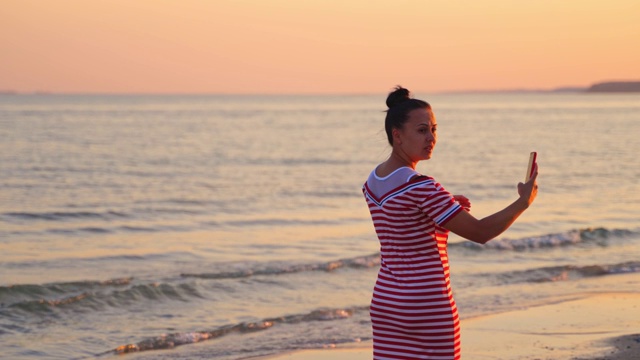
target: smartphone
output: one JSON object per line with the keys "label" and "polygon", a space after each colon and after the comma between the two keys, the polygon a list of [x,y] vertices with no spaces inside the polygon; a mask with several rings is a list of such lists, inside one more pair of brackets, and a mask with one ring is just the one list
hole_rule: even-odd
{"label": "smartphone", "polygon": [[537,158],[537,152],[531,152],[530,154],[528,166],[526,175],[525,180],[525,182],[529,181],[529,179],[533,176],[533,172],[536,164]]}

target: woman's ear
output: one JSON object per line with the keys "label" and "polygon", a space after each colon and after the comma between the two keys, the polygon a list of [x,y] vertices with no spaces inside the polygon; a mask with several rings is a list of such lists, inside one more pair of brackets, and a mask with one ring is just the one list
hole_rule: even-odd
{"label": "woman's ear", "polygon": [[394,144],[396,144],[401,145],[402,143],[399,129],[395,128],[393,128],[392,131],[392,136]]}

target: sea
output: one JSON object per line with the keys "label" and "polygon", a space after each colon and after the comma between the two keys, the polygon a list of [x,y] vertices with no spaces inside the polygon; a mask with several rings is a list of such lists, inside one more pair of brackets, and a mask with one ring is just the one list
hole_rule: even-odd
{"label": "sea", "polygon": [[[369,173],[391,154],[384,130],[385,93],[363,95],[0,95],[0,359],[242,359],[297,350],[353,346],[372,340],[368,308],[379,265],[379,245],[361,189]],[[472,215],[482,219],[517,199],[517,184],[524,180],[530,151],[538,151],[539,197],[511,228],[483,247],[452,234],[449,240],[452,285],[463,324],[468,319],[603,293],[640,293],[640,94],[526,92],[518,93],[415,94],[432,105],[439,125],[439,137],[432,159],[418,163],[419,172],[433,177],[449,191],[470,198]]]}

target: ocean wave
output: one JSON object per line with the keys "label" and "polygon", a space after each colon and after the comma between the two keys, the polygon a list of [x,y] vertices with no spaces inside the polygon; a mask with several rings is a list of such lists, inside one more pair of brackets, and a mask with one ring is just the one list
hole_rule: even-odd
{"label": "ocean wave", "polygon": [[19,307],[23,306],[26,310],[37,308],[40,309],[36,304],[47,306],[54,306],[75,302],[72,299],[80,300],[85,297],[79,297],[79,296],[95,290],[115,287],[119,288],[130,285],[133,279],[130,277],[99,281],[90,281],[68,282],[55,283],[39,285],[31,284],[21,284],[6,286],[0,286],[0,307],[11,307],[15,306]]}
{"label": "ocean wave", "polygon": [[26,230],[0,231],[0,238],[4,233],[8,236],[30,236],[48,234],[76,236],[89,235],[99,235],[119,233],[147,233],[171,231],[172,232],[185,232],[194,230],[195,226],[167,226],[167,225],[151,226],[117,225],[112,227],[89,226],[73,227],[61,228],[63,227],[47,228],[38,231],[30,230],[32,229]]}
{"label": "ocean wave", "polygon": [[352,163],[352,161],[348,159],[334,158],[335,159],[322,157],[316,158],[309,157],[293,158],[267,158],[261,157],[259,158],[250,158],[243,161],[242,165],[259,166],[277,165],[292,166],[315,165],[348,165]]}
{"label": "ocean wave", "polygon": [[314,191],[292,191],[288,190],[282,191],[279,194],[283,196],[289,197],[293,197],[300,198],[298,197],[311,198],[346,198],[361,197],[362,193],[360,191],[346,190],[324,189],[325,188]]}
{"label": "ocean wave", "polygon": [[265,219],[234,220],[222,222],[208,222],[209,225],[216,226],[232,226],[237,227],[258,226],[312,226],[335,225],[341,224],[348,221],[362,221],[362,219],[354,218],[345,218],[333,220],[317,219],[319,220],[307,219],[293,219],[271,218]]}
{"label": "ocean wave", "polygon": [[[141,302],[158,301],[167,300],[185,302],[193,298],[204,298],[193,284],[181,283],[176,284],[166,283],[154,283],[132,284],[130,279],[117,279],[112,281],[97,283],[87,282],[78,284],[74,287],[69,284],[59,284],[40,286],[18,286],[17,292],[22,291],[21,297],[11,294],[1,297],[2,305],[1,309],[16,310],[31,314],[48,313],[58,310],[68,310],[73,311],[94,310],[108,307],[117,308]],[[12,292],[14,287],[5,287],[0,290]]]}
{"label": "ocean wave", "polygon": [[546,267],[519,271],[513,271],[496,275],[492,274],[482,274],[476,275],[480,278],[487,279],[493,278],[493,282],[497,285],[503,285],[521,283],[543,283],[548,282],[571,281],[587,278],[630,273],[640,273],[640,261],[632,261],[615,264],[578,265],[566,265]]}
{"label": "ocean wave", "polygon": [[207,279],[224,279],[245,278],[253,276],[268,275],[281,275],[295,273],[320,271],[325,272],[329,272],[344,268],[370,268],[380,266],[380,253],[370,255],[319,263],[301,264],[292,264],[288,263],[278,264],[255,264],[233,271],[225,271],[206,273],[182,273],[181,276],[187,278],[191,277]]}
{"label": "ocean wave", "polygon": [[[133,263],[138,262],[143,262],[170,261],[177,258],[187,261],[195,261],[202,258],[198,255],[187,251],[171,251],[167,252],[162,252],[142,254],[121,254],[81,257],[70,257],[10,262],[6,262],[0,263],[1,268],[16,269],[48,269],[67,268],[70,263],[78,267],[89,266],[118,263],[129,262]],[[19,284],[13,284],[9,287],[32,286],[57,286],[61,284],[79,284],[88,285],[96,283],[102,284],[107,283],[113,280],[100,281],[90,280],[75,282],[60,282],[43,285]],[[1,289],[6,288],[0,285],[0,299],[2,294]]]}
{"label": "ocean wave", "polygon": [[[318,226],[339,225],[349,222],[364,221],[360,218],[344,218],[335,220],[321,219],[316,220],[310,219],[273,218],[217,221],[210,220],[202,221],[194,221],[190,224],[182,225],[168,225],[164,222],[149,219],[148,215],[158,214],[187,215],[199,215],[203,212],[174,209],[157,209],[155,210],[134,210],[135,215],[129,215],[114,212],[114,218],[109,218],[110,214],[90,213],[79,212],[75,213],[10,213],[0,214],[0,220],[9,218],[36,221],[45,221],[57,224],[50,227],[35,231],[33,228],[4,231],[0,230],[0,239],[3,235],[10,236],[28,236],[52,234],[73,236],[92,235],[100,235],[122,233],[184,232],[195,231],[205,229],[227,227],[239,227],[243,228],[250,227]],[[127,220],[131,220],[135,217],[145,219],[148,226],[134,225],[127,224]],[[74,218],[81,221],[90,219],[99,220],[92,227],[81,223],[67,221]]]}
{"label": "ocean wave", "polygon": [[64,221],[72,219],[79,219],[83,220],[88,219],[113,220],[118,219],[129,218],[132,216],[124,212],[112,211],[97,212],[89,211],[56,211],[54,212],[9,212],[0,214],[0,216],[12,219],[39,221]]}
{"label": "ocean wave", "polygon": [[246,322],[224,326],[211,330],[181,333],[165,334],[149,338],[136,343],[127,344],[119,346],[111,350],[98,354],[95,356],[115,355],[119,355],[144,351],[168,349],[183,345],[196,343],[207,340],[217,339],[230,334],[235,334],[239,335],[257,332],[267,330],[278,325],[303,323],[321,321],[333,321],[346,319],[352,317],[355,312],[368,312],[369,306],[364,307],[359,307],[332,309],[319,309],[303,314],[297,314],[265,319],[255,322]]}
{"label": "ocean wave", "polygon": [[[206,205],[214,204],[218,206],[224,206],[224,203],[183,199],[167,199],[165,200],[136,202],[133,207],[117,210],[93,211],[67,211],[63,210],[57,211],[46,211],[42,212],[32,211],[12,211],[0,213],[0,221],[5,221],[11,223],[40,222],[71,222],[94,221],[102,221],[108,223],[116,221],[122,221],[155,218],[166,215],[184,215],[188,216],[199,215],[206,213],[203,209]],[[145,205],[144,207],[136,205]]]}
{"label": "ocean wave", "polygon": [[462,248],[476,250],[502,250],[521,251],[533,249],[562,247],[588,243],[604,243],[611,239],[624,238],[640,235],[638,231],[623,229],[587,228],[568,231],[567,232],[520,238],[521,239],[511,239],[507,238],[495,239],[483,245],[468,241],[454,244],[450,244],[450,248]]}

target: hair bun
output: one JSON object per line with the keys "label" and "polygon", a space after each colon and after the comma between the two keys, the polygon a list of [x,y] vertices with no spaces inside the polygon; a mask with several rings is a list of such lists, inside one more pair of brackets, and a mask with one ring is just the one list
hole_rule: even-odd
{"label": "hair bun", "polygon": [[388,96],[386,100],[386,104],[389,109],[400,104],[410,100],[410,96],[411,94],[409,90],[402,87],[399,84]]}

